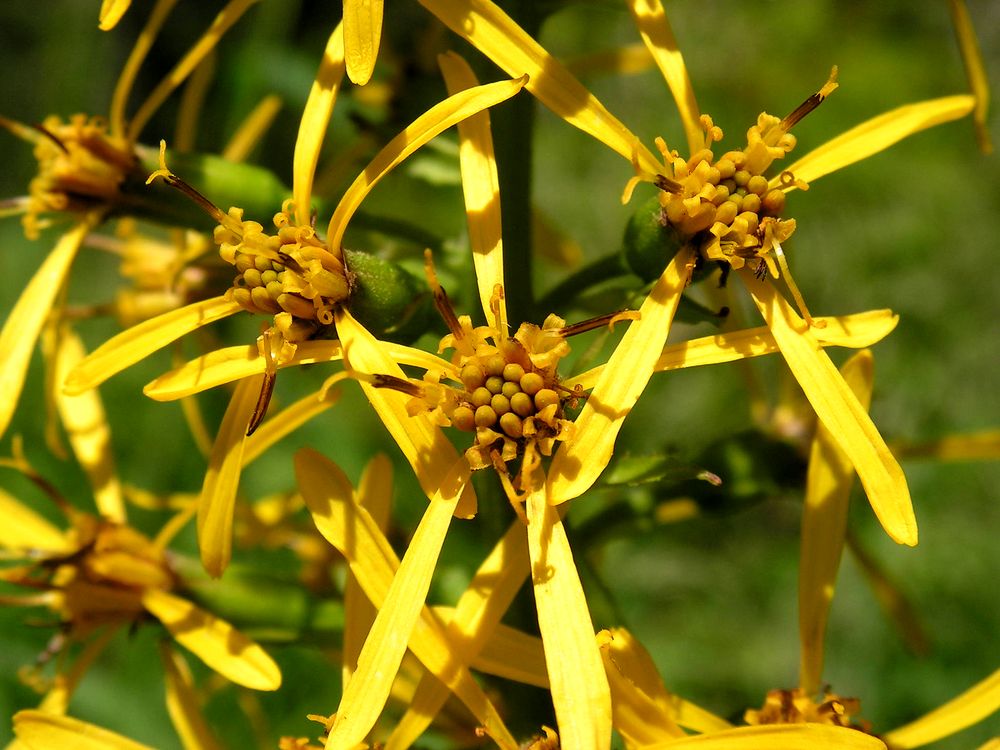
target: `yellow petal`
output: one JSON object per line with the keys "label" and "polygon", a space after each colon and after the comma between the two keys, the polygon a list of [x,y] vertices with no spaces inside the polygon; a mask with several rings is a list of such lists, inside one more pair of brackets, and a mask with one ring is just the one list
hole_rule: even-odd
{"label": "yellow petal", "polygon": [[225,160],[233,162],[241,162],[245,160],[259,143],[272,124],[283,104],[281,99],[275,95],[267,95],[257,103],[252,111],[240,124],[222,150],[221,155]]}
{"label": "yellow petal", "polygon": [[[325,538],[345,556],[353,573],[370,601],[381,610],[386,610],[386,599],[399,564],[398,558],[370,515],[365,509],[353,503],[350,483],[337,466],[314,451],[304,448],[296,455],[295,464],[299,487],[318,529]],[[517,747],[496,711],[466,667],[456,665],[451,656],[453,645],[445,638],[445,626],[425,607],[410,638],[409,647],[426,669],[440,678],[469,709],[490,737],[503,747],[512,749]]]}
{"label": "yellow petal", "polygon": [[321,64],[311,88],[300,122],[293,158],[293,196],[295,204],[295,216],[298,224],[307,225],[310,219],[312,189],[316,166],[345,70],[344,53],[344,28],[344,24],[339,24],[328,39]]}
{"label": "yellow petal", "polygon": [[127,140],[134,143],[148,121],[166,99],[190,74],[215,47],[221,38],[228,30],[256,0],[231,0],[216,17],[207,31],[175,66],[150,94],[137,111],[127,129]]}
{"label": "yellow petal", "polygon": [[[501,623],[496,626],[483,645],[481,651],[472,662],[472,667],[478,671],[525,684],[548,689],[549,683],[542,641],[538,636],[531,635]],[[454,617],[455,609],[435,606],[434,611],[440,615],[443,620],[450,622]],[[523,528],[521,531],[521,544],[526,547]]]}
{"label": "yellow petal", "polygon": [[677,105],[685,131],[690,155],[696,153],[704,147],[705,134],[700,122],[700,112],[683,58],[660,0],[629,0],[629,6],[645,45],[653,57],[669,87]]}
{"label": "yellow petal", "polygon": [[[655,366],[657,372],[689,367],[729,362],[778,352],[779,348],[768,328],[764,326],[755,328],[717,334],[665,346]],[[851,348],[864,348],[878,342],[894,330],[899,318],[889,310],[876,310],[847,316],[814,318],[818,323],[811,333],[822,346],[839,346]],[[564,385],[569,388],[579,387],[585,390],[593,388],[605,366],[603,365],[565,380]]]}
{"label": "yellow petal", "polygon": [[[817,694],[821,687],[824,656],[823,645],[829,609],[832,600],[846,532],[848,504],[854,477],[852,462],[840,449],[826,426],[819,422],[811,445],[803,507],[798,591],[800,651],[800,686],[806,695]],[[840,370],[864,410],[869,408],[873,383],[873,358],[869,350],[863,350],[848,360]]]}
{"label": "yellow petal", "polygon": [[626,417],[641,394],[653,372],[669,333],[673,317],[689,276],[690,251],[682,250],[674,258],[657,281],[639,310],[640,318],[632,322],[606,365],[575,423],[572,435],[561,446],[553,459],[548,477],[550,501],[558,504],[582,495],[594,482],[610,461],[616,437]]}
{"label": "yellow petal", "polygon": [[58,294],[63,287],[71,265],[86,235],[96,224],[96,216],[81,222],[64,234],[25,288],[9,315],[0,334],[0,350],[3,354],[3,360],[0,366],[0,392],[4,395],[0,401],[0,437],[6,432],[16,407],[24,384],[34,347]]}
{"label": "yellow petal", "polygon": [[520,78],[480,86],[460,92],[439,103],[420,116],[382,149],[346,191],[338,204],[329,224],[327,235],[330,247],[339,249],[348,223],[364,198],[384,176],[411,154],[445,130],[472,115],[508,99],[518,93],[525,84],[525,80]]}
{"label": "yellow petal", "polygon": [[635,152],[640,168],[654,174],[662,171],[662,165],[631,131],[616,118],[563,66],[512,20],[494,3],[487,0],[419,0],[422,4],[457,34],[471,43],[511,76],[529,75],[527,89],[559,117],[605,144],[630,162]]}
{"label": "yellow petal", "polygon": [[281,675],[277,665],[260,646],[230,625],[186,600],[157,589],[147,589],[142,595],[142,605],[164,625],[177,641],[199,657],[207,666],[238,685],[257,690],[277,690],[281,683]]}
{"label": "yellow petal", "polygon": [[[481,665],[475,658],[487,643],[495,643],[496,629],[528,574],[528,554],[523,525],[520,521],[515,521],[481,565],[461,597],[450,616],[445,637],[452,646],[451,657],[456,666]],[[448,687],[435,675],[428,673],[422,677],[408,706],[406,715],[393,732],[386,750],[409,746],[419,737],[442,708],[449,696]],[[507,664],[518,665],[523,672],[523,666],[514,661]],[[544,675],[544,660],[539,665]],[[538,656],[542,656],[539,642]]]}
{"label": "yellow petal", "polygon": [[[882,151],[907,137],[930,127],[964,117],[972,111],[976,101],[971,95],[956,95],[902,106],[871,119],[849,130],[807,154],[786,169],[797,178],[810,183],[824,176]],[[780,179],[776,178],[770,182],[772,187],[781,186]]]}
{"label": "yellow petal", "polygon": [[331,389],[324,395],[320,392],[310,394],[300,399],[266,420],[254,433],[245,440],[242,458],[242,466],[245,467],[276,443],[322,412],[336,404],[340,395],[339,390]]}
{"label": "yellow petal", "polygon": [[612,723],[610,691],[587,604],[559,512],[546,498],[540,477],[536,477],[538,489],[528,495],[526,506],[528,521],[527,533],[538,622],[544,646],[553,704],[558,724],[561,749],[566,750],[606,750],[610,747]]}
{"label": "yellow petal", "polygon": [[69,748],[76,750],[153,750],[147,746],[128,739],[118,734],[70,717],[51,714],[36,710],[23,710],[13,716],[14,731],[17,738],[28,750],[65,750]]}
{"label": "yellow petal", "polygon": [[[59,390],[56,395],[56,402],[61,419],[76,457],[87,476],[93,490],[96,504],[101,515],[113,521],[124,523],[126,516],[124,503],[111,452],[111,436],[100,397],[95,388],[74,396],[69,396]],[[85,350],[81,340],[72,330],[66,329],[59,338],[56,366],[56,382],[63,382],[71,370],[84,358]]]}
{"label": "yellow petal", "polygon": [[46,553],[61,553],[70,552],[75,548],[58,528],[0,488],[0,518],[4,519],[0,526],[0,547],[7,550],[18,551],[27,551],[36,550]]}
{"label": "yellow petal", "polygon": [[700,750],[785,750],[814,750],[819,747],[828,750],[885,750],[886,745],[880,739],[851,728],[820,724],[803,723],[799,724],[775,724],[741,727],[645,746],[644,750],[680,750],[691,747]]}
{"label": "yellow petal", "polygon": [[[410,397],[392,390],[376,388],[362,380],[361,385],[376,412],[412,467],[426,495],[430,498],[442,491],[449,496],[451,491],[440,485],[460,457],[441,429],[424,413],[411,416],[405,407]],[[342,308],[336,312],[336,325],[351,369],[359,373],[388,375],[403,378],[407,377],[384,345],[373,337],[346,309]],[[475,496],[470,482],[460,480],[467,494],[465,503]]]}
{"label": "yellow petal", "polygon": [[121,18],[129,8],[132,0],[103,0],[99,15],[99,28],[105,31],[113,29],[117,24]]}
{"label": "yellow petal", "polygon": [[220,577],[230,561],[232,548],[233,518],[248,424],[256,404],[263,380],[262,376],[255,376],[240,382],[233,394],[222,421],[212,450],[198,503],[197,525],[200,554],[205,569],[213,577]]}
{"label": "yellow petal", "polygon": [[183,745],[186,750],[214,750],[220,747],[207,724],[201,712],[201,702],[194,689],[193,678],[185,659],[165,642],[160,642],[161,661],[164,667],[166,688],[166,702],[171,721]]}
{"label": "yellow petal", "polygon": [[996,670],[988,677],[933,711],[911,723],[889,732],[885,736],[886,743],[892,748],[906,749],[919,747],[955,733],[982,720],[1000,708],[1000,670]]}
{"label": "yellow petal", "polygon": [[370,80],[375,64],[380,42],[383,13],[383,0],[344,0],[343,5],[344,44],[346,49],[348,75],[351,81],[358,85],[364,85]]}
{"label": "yellow petal", "polygon": [[899,458],[928,458],[937,461],[977,461],[982,460],[991,461],[1000,459],[1000,430],[986,430],[978,433],[947,435],[939,439],[927,441],[896,441],[891,444],[892,452]]}
{"label": "yellow petal", "polygon": [[[496,319],[491,305],[496,285],[503,287],[503,254],[501,234],[501,210],[498,177],[488,112],[484,111],[471,116],[458,124],[462,183],[471,246],[481,302],[488,325],[496,328],[507,323]],[[478,81],[466,61],[452,51],[438,57],[450,95],[477,86]]]}
{"label": "yellow petal", "polygon": [[752,272],[741,270],[739,274],[772,332],[790,369],[802,388],[818,417],[827,427],[839,446],[850,459],[860,479],[875,513],[886,532],[897,542],[912,546],[917,544],[917,528],[906,480],[901,469],[866,412],[814,337],[811,329],[794,311],[769,282],[757,279]]}
{"label": "yellow petal", "polygon": [[110,339],[88,355],[68,376],[64,388],[68,394],[75,395],[97,386],[112,376],[190,332],[210,323],[237,313],[242,309],[239,304],[220,296],[188,305],[143,322],[124,331]]}
{"label": "yellow petal", "polygon": [[986,121],[990,96],[989,85],[982,56],[971,20],[964,0],[950,0],[949,4],[969,84],[976,101],[973,117],[976,128],[977,139],[981,151],[985,154],[991,153],[993,149]]}
{"label": "yellow petal", "polygon": [[1000,750],[1000,736],[994,738],[979,746],[976,750]]}

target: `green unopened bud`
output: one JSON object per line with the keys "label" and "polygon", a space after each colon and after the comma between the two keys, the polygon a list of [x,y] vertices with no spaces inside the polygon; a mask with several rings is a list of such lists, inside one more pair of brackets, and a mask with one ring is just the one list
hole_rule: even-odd
{"label": "green unopened bud", "polygon": [[668,263],[681,247],[681,241],[677,232],[662,221],[661,207],[658,196],[654,196],[639,207],[629,220],[626,226],[623,243],[623,249],[625,261],[630,271],[646,281],[654,280],[660,276]]}
{"label": "green unopened bud", "polygon": [[352,291],[347,304],[353,315],[377,336],[396,341],[412,341],[427,330],[430,325],[432,309],[430,291],[418,278],[399,265],[367,253],[345,249],[344,254],[347,267],[353,279]]}

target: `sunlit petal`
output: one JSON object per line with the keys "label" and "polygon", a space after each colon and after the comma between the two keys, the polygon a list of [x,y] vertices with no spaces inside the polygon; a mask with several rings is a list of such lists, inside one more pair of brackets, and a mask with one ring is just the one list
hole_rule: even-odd
{"label": "sunlit petal", "polygon": [[199,500],[197,521],[199,548],[203,564],[207,572],[214,577],[220,577],[230,561],[232,546],[233,518],[248,424],[256,403],[263,380],[262,376],[255,376],[240,382],[233,394],[222,421],[212,449]]}
{"label": "sunlit petal", "polygon": [[15,714],[13,718],[14,731],[17,739],[29,750],[64,750],[71,747],[75,750],[153,750],[148,746],[132,741],[118,734],[74,718],[47,713],[37,710],[24,710]]}
{"label": "sunlit petal", "polygon": [[784,358],[820,420],[825,424],[841,449],[850,459],[864,487],[873,510],[889,536],[899,543],[914,546],[917,542],[917,527],[905,476],[870,418],[812,334],[813,329],[804,322],[769,282],[757,279],[752,272],[744,269],[739,272],[740,277],[751,293],[757,306],[771,330]]}
{"label": "sunlit petal", "polygon": [[[96,504],[101,515],[113,521],[124,522],[126,516],[123,498],[111,451],[111,434],[100,397],[96,389],[87,390],[76,396],[67,396],[61,389],[56,392],[56,404],[75,456],[86,474],[93,490]],[[55,368],[57,383],[64,381],[69,372],[83,359],[86,351],[77,334],[66,328],[60,334]]]}
{"label": "sunlit petal", "polygon": [[950,0],[949,4],[970,88],[976,100],[976,104],[973,114],[979,146],[982,152],[988,154],[992,152],[993,148],[987,124],[987,117],[990,97],[989,84],[982,56],[971,19],[964,0]]}
{"label": "sunlit petal", "polygon": [[625,419],[646,386],[665,344],[678,303],[688,280],[690,252],[683,250],[677,254],[657,281],[639,310],[640,318],[632,322],[603,370],[574,425],[574,433],[561,446],[553,460],[548,476],[550,501],[558,504],[579,496],[591,486],[610,461],[617,435]]}
{"label": "sunlit petal", "polygon": [[525,84],[525,80],[520,78],[480,86],[460,92],[437,104],[419,117],[384,147],[346,191],[337,206],[328,228],[328,243],[332,248],[339,249],[348,223],[364,198],[385,175],[419,148],[450,127],[472,115],[508,99],[518,93]]}
{"label": "sunlit petal", "polygon": [[276,664],[260,646],[227,623],[184,599],[158,589],[148,589],[142,593],[142,605],[167,628],[176,640],[196,655],[208,666],[234,683],[256,690],[277,690],[281,683],[281,674]]}
{"label": "sunlit petal", "polygon": [[321,64],[313,84],[301,118],[293,156],[293,193],[296,222],[301,225],[308,225],[310,218],[312,189],[316,166],[345,70],[344,53],[344,28],[344,24],[339,24],[328,39]]}
{"label": "sunlit petal", "polygon": [[911,723],[887,733],[884,738],[889,747],[903,749],[920,747],[957,732],[980,721],[1000,708],[1000,670],[996,670],[988,677],[961,694],[931,712]]}
{"label": "sunlit petal", "polygon": [[[379,610],[384,610],[387,596],[400,562],[367,510],[351,502],[352,492],[350,483],[339,467],[311,449],[304,449],[296,455],[296,474],[301,491],[320,533],[345,556],[353,573],[369,599]],[[516,744],[486,696],[466,668],[455,664],[451,657],[451,645],[445,637],[445,626],[425,607],[409,640],[409,647],[426,668],[441,679],[469,709],[492,738],[504,748],[516,748]]]}
{"label": "sunlit petal", "polygon": [[690,154],[694,154],[704,147],[705,137],[700,122],[700,112],[684,60],[660,0],[629,0],[629,6],[646,47],[652,55],[670,89],[679,111],[684,128]]}
{"label": "sunlit petal", "polygon": [[143,322],[124,331],[110,339],[88,355],[68,376],[64,388],[68,394],[75,395],[97,386],[115,374],[125,369],[188,333],[210,323],[237,313],[242,309],[238,303],[220,296],[188,305]]}
{"label": "sunlit petal", "polygon": [[351,81],[358,85],[364,85],[370,80],[375,64],[380,42],[383,13],[383,0],[344,0],[343,7],[344,45],[346,49],[348,75]]}
{"label": "sunlit petal", "polygon": [[11,311],[0,333],[0,352],[4,353],[0,367],[0,392],[4,395],[0,401],[0,437],[5,433],[18,403],[24,384],[34,347],[58,294],[63,287],[70,268],[84,238],[97,222],[97,217],[90,217],[75,226],[63,235],[26,287]]}
{"label": "sunlit petal", "polygon": [[[825,425],[819,422],[811,445],[803,506],[798,594],[800,649],[800,686],[806,695],[817,694],[821,687],[824,652],[823,645],[829,608],[832,600],[846,532],[848,504],[854,477],[853,466]],[[864,410],[869,408],[873,383],[873,358],[870,351],[864,349],[848,360],[840,370]]]}
{"label": "sunlit petal", "polygon": [[130,7],[131,0],[103,0],[99,14],[99,28],[106,31],[114,28],[122,17]]}
{"label": "sunlit petal", "polygon": [[527,89],[546,106],[566,121],[605,144],[629,161],[635,152],[641,168],[648,172],[657,173],[663,169],[658,161],[630,130],[609,112],[574,76],[490,0],[420,0],[422,4],[457,34],[463,37],[512,76],[529,75]]}
{"label": "sunlit petal", "polygon": [[543,642],[553,704],[558,724],[561,746],[565,750],[605,750],[610,747],[612,723],[610,691],[586,600],[559,511],[546,499],[544,489],[540,487],[527,497],[526,506],[528,521],[527,533],[538,622]]}
{"label": "sunlit petal", "polygon": [[693,748],[700,750],[779,750],[814,750],[819,747],[828,750],[885,750],[886,745],[878,738],[849,727],[841,727],[824,724],[803,723],[799,724],[772,724],[740,727],[712,733],[697,735],[662,743],[645,746],[644,750],[659,750]]}
{"label": "sunlit petal", "polygon": [[61,531],[45,519],[0,488],[0,517],[3,521],[0,525],[0,547],[7,550],[18,551],[27,551],[36,550],[49,553],[59,553],[72,551],[74,547]]}
{"label": "sunlit petal", "polygon": [[195,692],[193,679],[186,661],[167,642],[160,642],[160,654],[165,674],[166,702],[171,721],[183,745],[186,750],[214,750],[220,747],[207,724],[201,712],[201,702]]}
{"label": "sunlit petal", "polygon": [[[496,328],[502,324],[493,313],[491,302],[497,284],[503,287],[503,254],[501,234],[501,210],[498,177],[488,112],[483,110],[458,124],[460,144],[460,159],[462,182],[470,240],[482,308],[488,324]],[[452,51],[438,57],[450,95],[477,86],[478,81],[466,61]]]}
{"label": "sunlit petal", "polygon": [[[810,183],[824,176],[882,151],[907,137],[930,127],[964,117],[972,111],[976,103],[974,97],[969,95],[956,95],[902,106],[871,119],[847,131],[810,152],[787,168],[797,179]],[[770,188],[782,186],[779,176],[771,181]]]}
{"label": "sunlit petal", "polygon": [[[770,330],[765,326],[717,334],[665,346],[655,366],[657,372],[689,367],[729,362],[778,352],[779,348]],[[847,316],[814,318],[817,324],[811,333],[822,346],[840,346],[850,348],[864,348],[878,342],[894,330],[898,322],[898,316],[889,310],[876,310]],[[567,379],[563,384],[570,388],[579,387],[586,391],[593,388],[605,366],[603,365]]]}

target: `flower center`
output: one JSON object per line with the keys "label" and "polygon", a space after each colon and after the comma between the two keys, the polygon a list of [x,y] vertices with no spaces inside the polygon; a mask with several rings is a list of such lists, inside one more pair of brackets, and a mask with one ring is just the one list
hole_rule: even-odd
{"label": "flower center", "polygon": [[798,688],[793,690],[779,689],[769,691],[760,710],[747,710],[743,718],[749,725],[810,723],[816,723],[853,728],[868,732],[869,728],[867,722],[858,723],[851,720],[860,712],[860,701],[855,698],[843,698],[826,690],[819,702]]}

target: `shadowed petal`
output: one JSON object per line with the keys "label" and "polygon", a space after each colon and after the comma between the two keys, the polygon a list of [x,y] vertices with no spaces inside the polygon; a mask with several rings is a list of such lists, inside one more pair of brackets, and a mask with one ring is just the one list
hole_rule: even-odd
{"label": "shadowed petal", "polygon": [[30,750],[64,750],[69,747],[78,750],[153,750],[148,746],[130,740],[116,733],[70,717],[51,714],[36,710],[24,710],[15,714],[13,718],[14,730],[17,740]]}
{"label": "shadowed petal", "polygon": [[738,272],[771,330],[784,358],[820,420],[825,424],[841,449],[848,456],[860,478],[875,514],[890,537],[899,543],[915,546],[917,542],[917,526],[904,474],[868,415],[812,334],[813,329],[800,318],[769,282],[757,279],[752,272],[745,269]]}
{"label": "shadowed petal", "polygon": [[88,355],[67,377],[64,388],[69,395],[75,395],[95,387],[111,377],[190,332],[215,321],[229,316],[243,310],[238,303],[220,296],[188,305],[142,322],[114,336]]}
{"label": "shadowed petal", "polygon": [[[846,532],[848,504],[854,477],[853,464],[840,449],[825,424],[819,422],[811,445],[803,506],[798,594],[800,650],[800,686],[805,694],[812,695],[820,692],[824,657],[823,645],[830,604],[832,600]],[[870,351],[864,350],[851,357],[841,368],[842,375],[864,410],[869,408],[873,384],[873,358]]]}
{"label": "shadowed petal", "polygon": [[344,0],[343,7],[344,45],[346,49],[347,72],[351,81],[358,85],[365,85],[370,79],[376,62],[380,41],[383,16],[383,0]]}
{"label": "shadowed petal", "polygon": [[196,655],[212,669],[238,685],[257,690],[277,690],[281,683],[281,674],[276,664],[260,646],[225,622],[188,601],[158,589],[147,589],[142,596],[142,605],[167,628],[176,640]]}
{"label": "shadowed petal", "polygon": [[560,738],[560,747],[564,750],[606,750],[610,747],[612,724],[610,691],[586,600],[559,511],[546,498],[541,478],[537,477],[537,489],[528,496],[525,506],[529,522],[527,529],[538,623],[544,646],[546,662]]}
{"label": "shadowed petal", "polygon": [[988,677],[945,704],[913,722],[886,734],[885,739],[890,748],[906,749],[919,747],[955,733],[985,718],[1000,708],[1000,669]]}
{"label": "shadowed petal", "polygon": [[525,84],[524,77],[514,80],[497,82],[462,91],[437,104],[419,117],[382,149],[346,191],[339,202],[329,225],[327,234],[329,247],[336,249],[340,248],[347,224],[365,197],[386,174],[422,146],[447,129],[474,114],[508,99],[518,93]]}
{"label": "shadowed petal", "polygon": [[171,721],[186,750],[217,750],[220,746],[208,726],[201,712],[199,696],[195,693],[193,679],[186,661],[167,642],[160,642],[161,661],[164,667],[166,688],[166,702]]}
{"label": "shadowed petal", "polygon": [[36,550],[47,553],[61,553],[73,551],[75,547],[57,527],[0,488],[0,517],[3,521],[0,525],[0,547],[6,550],[17,551],[25,551]]}
{"label": "shadowed petal", "polygon": [[582,495],[594,482],[610,461],[616,437],[625,419],[646,386],[667,339],[674,314],[689,277],[690,251],[682,250],[674,258],[654,285],[639,310],[640,318],[632,322],[603,370],[574,425],[573,434],[561,445],[553,460],[548,475],[549,501],[558,504]]}
{"label": "shadowed petal", "polygon": [[466,39],[511,76],[528,75],[527,89],[559,117],[600,141],[629,161],[635,154],[642,169],[655,174],[662,170],[662,165],[631,131],[609,112],[575,77],[497,6],[488,0],[419,0],[422,4],[457,34]]}
{"label": "shadowed petal", "polygon": [[643,40],[665,79],[677,105],[684,128],[690,154],[694,154],[704,147],[705,135],[700,123],[700,112],[684,61],[660,0],[629,0],[629,6]]}
{"label": "shadowed petal", "polygon": [[976,104],[973,114],[978,144],[984,154],[992,153],[993,148],[986,120],[990,97],[989,84],[982,56],[972,23],[964,0],[950,0],[949,4],[970,88],[976,100]]}
{"label": "shadowed petal", "polygon": [[[969,95],[956,95],[902,106],[871,119],[847,131],[810,152],[787,168],[796,178],[810,183],[822,177],[882,151],[907,137],[930,127],[964,117],[972,111],[975,105],[975,98]],[[780,176],[771,180],[770,187],[779,187],[783,185]]]}
{"label": "shadowed petal", "polygon": [[34,347],[58,294],[63,287],[69,270],[86,235],[97,224],[97,217],[89,217],[64,234],[25,288],[9,315],[0,334],[0,352],[4,353],[0,367],[0,392],[3,396],[0,400],[0,437],[5,433],[18,403],[27,373]]}
{"label": "shadowed petal", "polygon": [[[459,123],[460,157],[463,190],[470,241],[481,303],[488,325],[497,328],[506,324],[505,320],[497,320],[491,305],[496,285],[503,287],[503,252],[501,234],[501,210],[498,177],[488,111],[482,111]],[[477,86],[478,81],[466,61],[452,51],[438,57],[450,95]]]}

